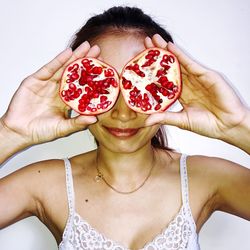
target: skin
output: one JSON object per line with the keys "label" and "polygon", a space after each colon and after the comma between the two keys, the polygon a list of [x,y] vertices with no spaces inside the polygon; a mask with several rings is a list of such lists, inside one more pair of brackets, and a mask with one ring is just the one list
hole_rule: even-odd
{"label": "skin", "polygon": [[[173,45],[169,45],[156,34],[152,39],[137,38],[128,36],[115,37],[109,36],[97,41],[98,47],[85,43],[73,53],[69,50],[65,51],[49,64],[24,80],[20,88],[10,104],[9,109],[1,119],[1,135],[9,135],[7,145],[11,145],[13,139],[19,142],[14,148],[2,154],[1,163],[12,154],[30,145],[51,140],[82,129],[88,127],[100,144],[98,149],[71,158],[76,198],[76,211],[95,228],[109,238],[114,240],[131,249],[141,248],[163,230],[178,212],[182,204],[181,198],[179,165],[180,153],[158,150],[153,150],[150,144],[150,140],[159,128],[159,123],[180,124],[187,129],[212,137],[225,138],[249,153],[247,143],[247,137],[242,144],[233,139],[235,134],[240,135],[248,130],[248,109],[244,107],[236,96],[233,98],[242,114],[231,127],[225,124],[232,124],[232,119],[225,122],[220,112],[212,107],[196,103],[196,107],[203,107],[199,111],[189,99],[189,87],[190,81],[194,82],[193,87],[200,87],[202,78],[206,85],[207,71],[203,71],[199,78],[195,75],[200,69],[195,62],[187,60],[184,54]],[[184,109],[182,113],[171,116],[168,112],[149,116],[134,112],[127,107],[121,95],[113,108],[106,113],[93,117],[79,117],[72,119],[66,118],[67,108],[55,95],[58,81],[66,64],[76,58],[86,55],[98,57],[112,66],[120,73],[125,63],[144,49],[152,46],[167,47],[177,54],[183,69],[185,87],[181,99]],[[49,228],[59,244],[65,226],[68,214],[65,180],[65,172],[62,160],[51,160],[32,164],[0,180],[0,214],[5,214],[4,218],[0,218],[0,229],[30,215],[35,215]],[[189,201],[198,232],[206,221],[215,210],[221,210],[241,217],[250,220],[250,200],[249,196],[250,188],[249,182],[250,176],[250,170],[235,163],[217,158],[201,156],[190,156],[187,161],[189,184]],[[15,110],[18,105],[18,101],[30,96],[44,88],[52,94],[37,100],[37,109],[41,112],[39,118],[27,119],[33,117],[29,112],[25,112],[22,123],[27,125],[21,128],[14,122],[23,110]],[[137,187],[146,177],[153,164],[152,174],[144,186],[136,192],[126,196],[115,193],[103,182],[94,182],[97,164],[109,183],[120,190],[129,191]],[[136,134],[128,138],[118,138],[110,134],[103,126],[109,126],[119,128],[140,128]],[[197,115],[206,112],[210,115],[210,119],[205,120],[203,128],[198,122]],[[220,132],[217,117],[224,121],[224,130],[235,131],[233,136],[226,136],[229,132]],[[45,102],[51,108],[47,110],[46,116],[42,115],[45,107],[39,106],[40,101]],[[210,82],[222,81],[216,74],[212,75],[209,70]],[[44,129],[39,128],[40,121],[44,121]],[[223,103],[222,98],[218,97],[218,103]],[[208,95],[206,101],[210,104]],[[232,110],[231,117],[235,117]],[[206,92],[201,90],[205,97]],[[233,93],[230,89],[229,94]]]}

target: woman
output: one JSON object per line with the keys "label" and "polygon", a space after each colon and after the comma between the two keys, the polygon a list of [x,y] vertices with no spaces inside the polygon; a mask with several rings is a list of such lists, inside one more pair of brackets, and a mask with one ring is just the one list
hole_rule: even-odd
{"label": "woman", "polygon": [[[0,214],[6,214],[0,220],[0,228],[31,215],[35,215],[48,227],[55,237],[61,249],[199,249],[198,239],[197,235],[205,222],[215,210],[221,210],[250,220],[250,203],[249,190],[250,170],[232,162],[217,158],[201,156],[186,156],[167,149],[162,136],[159,131],[161,124],[174,125],[213,138],[217,138],[240,148],[249,154],[250,150],[250,112],[220,75],[197,64],[172,43],[172,39],[170,35],[137,8],[111,8],[101,15],[92,18],[77,34],[71,46],[73,50],[67,49],[42,68],[24,80],[11,102],[7,111],[1,119],[0,140],[2,144],[1,151],[1,163],[17,152],[29,146],[62,137],[88,127],[98,142],[97,150],[78,155],[68,160],[50,160],[32,164],[0,180]],[[121,93],[113,109],[96,117],[79,116],[75,118],[66,117],[70,109],[63,104],[58,95],[58,84],[65,66],[75,59],[86,56],[96,57],[111,65],[120,73],[127,61],[146,48],[154,47],[168,49],[176,55],[182,67],[183,81],[183,90],[180,100],[184,110],[177,113],[166,112],[148,116],[135,112],[127,107]]]}

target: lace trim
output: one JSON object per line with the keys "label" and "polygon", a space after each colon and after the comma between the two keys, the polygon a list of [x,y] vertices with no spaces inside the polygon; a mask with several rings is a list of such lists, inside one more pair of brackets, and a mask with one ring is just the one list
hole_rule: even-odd
{"label": "lace trim", "polygon": [[[71,249],[88,250],[92,249],[99,250],[129,250],[129,249],[114,241],[106,237],[102,234],[96,230],[87,222],[81,218],[81,216],[75,213],[72,227],[68,238],[66,241],[68,242],[67,249]],[[160,249],[179,250],[186,249],[190,238],[192,234],[192,230],[190,225],[189,220],[186,219],[187,213],[184,206],[182,206],[179,212],[164,231],[158,235],[150,242],[146,244],[141,250],[156,250]],[[63,240],[59,247],[60,250],[66,249],[66,248],[63,248],[65,240]]]}
{"label": "lace trim", "polygon": [[187,163],[187,155],[183,154],[182,153],[180,160],[180,171],[181,183],[182,201],[183,204],[186,208],[187,213],[190,219],[193,231],[196,232],[196,226],[189,203],[189,191],[188,182]]}
{"label": "lace trim", "polygon": [[73,224],[73,217],[75,209],[75,202],[73,180],[71,165],[70,161],[66,158],[64,159],[65,167],[66,187],[67,191],[68,205],[69,215],[67,221],[66,226],[63,233],[63,239],[65,239],[67,238],[70,231],[71,224],[72,226]]}
{"label": "lace trim", "polygon": [[177,250],[186,249],[187,245],[188,245],[189,239],[192,234],[192,230],[190,225],[189,220],[186,219],[186,211],[185,206],[182,206],[180,211],[174,219],[175,220],[172,220],[168,226],[162,233],[155,237],[153,241],[145,245],[144,250],[153,250],[164,249]]}

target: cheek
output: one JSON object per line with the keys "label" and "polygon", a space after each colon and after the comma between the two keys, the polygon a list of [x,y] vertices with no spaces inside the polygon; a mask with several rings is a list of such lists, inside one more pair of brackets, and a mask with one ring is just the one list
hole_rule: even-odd
{"label": "cheek", "polygon": [[88,128],[91,133],[94,137],[98,137],[98,121],[97,123],[89,125],[89,127]]}
{"label": "cheek", "polygon": [[154,126],[146,127],[145,130],[145,139],[150,140],[155,136],[160,127],[160,125],[152,125]]}
{"label": "cheek", "polygon": [[105,143],[110,140],[110,136],[103,127],[101,122],[99,121],[94,124],[89,125],[88,128],[91,133],[100,144]]}

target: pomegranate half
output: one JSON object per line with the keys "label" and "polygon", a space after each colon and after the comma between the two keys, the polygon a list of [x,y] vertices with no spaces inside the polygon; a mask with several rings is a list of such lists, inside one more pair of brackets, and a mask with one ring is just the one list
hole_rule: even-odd
{"label": "pomegranate half", "polygon": [[180,95],[182,87],[181,75],[179,63],[175,55],[168,51],[158,48],[150,48],[142,52],[126,64],[121,75],[120,84],[120,89],[128,106],[132,109],[137,112],[149,114],[157,112],[162,112],[164,111],[177,100]]}
{"label": "pomegranate half", "polygon": [[61,81],[60,90],[60,95],[63,101],[74,110],[79,114],[88,115],[96,115],[107,111],[112,108],[115,103],[119,93],[119,77],[116,71],[111,67],[105,63],[95,58],[81,58],[69,64],[64,71]]}

